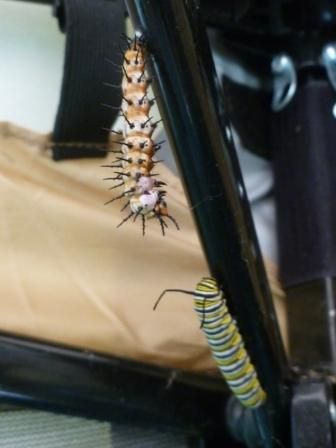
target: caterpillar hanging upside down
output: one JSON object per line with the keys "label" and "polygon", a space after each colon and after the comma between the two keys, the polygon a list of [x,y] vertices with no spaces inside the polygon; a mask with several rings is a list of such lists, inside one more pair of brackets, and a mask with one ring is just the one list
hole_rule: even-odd
{"label": "caterpillar hanging upside down", "polygon": [[120,141],[115,143],[121,144],[120,154],[112,164],[104,166],[113,168],[116,176],[105,179],[118,181],[118,184],[111,188],[123,187],[123,193],[105,203],[107,204],[119,199],[125,198],[128,200],[121,211],[129,207],[130,212],[117,227],[119,227],[131,218],[135,222],[139,215],[142,219],[143,236],[145,233],[145,223],[147,219],[155,218],[159,220],[163,236],[167,227],[166,219],[171,220],[179,231],[177,221],[169,214],[165,198],[167,192],[161,189],[166,184],[153,178],[158,175],[152,171],[156,164],[160,162],[152,159],[163,142],[155,143],[152,138],[152,134],[161,120],[153,123],[150,111],[155,99],[149,99],[147,94],[150,81],[146,76],[145,67],[145,45],[143,37],[136,35],[133,40],[127,38],[127,48],[123,56],[123,66],[121,115],[124,119],[124,128],[122,132],[117,132],[124,138]]}
{"label": "caterpillar hanging upside down", "polygon": [[252,363],[244,346],[243,340],[236,323],[232,317],[227,307],[223,292],[219,289],[216,279],[204,277],[197,285],[195,291],[188,291],[177,289],[168,289],[163,292],[155,303],[154,307],[154,311],[166,292],[179,292],[194,295],[194,308],[201,323],[201,326],[206,337],[216,363],[231,390],[241,403],[246,407],[255,408],[260,406],[266,401],[266,395],[259,382],[256,371]]}

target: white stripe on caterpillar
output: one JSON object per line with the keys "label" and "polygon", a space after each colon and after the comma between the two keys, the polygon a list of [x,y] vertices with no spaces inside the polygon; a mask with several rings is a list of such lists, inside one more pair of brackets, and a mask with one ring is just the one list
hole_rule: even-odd
{"label": "white stripe on caterpillar", "polygon": [[252,408],[256,408],[263,405],[267,398],[266,394],[260,383],[255,369],[245,348],[243,340],[236,323],[229,312],[224,295],[218,286],[217,282],[214,278],[204,277],[197,285],[195,291],[190,291],[178,289],[168,289],[162,292],[154,306],[154,311],[166,292],[180,292],[194,296],[194,308],[201,323],[201,327],[207,339],[208,344],[212,352],[212,356],[231,390],[238,399],[245,407]]}

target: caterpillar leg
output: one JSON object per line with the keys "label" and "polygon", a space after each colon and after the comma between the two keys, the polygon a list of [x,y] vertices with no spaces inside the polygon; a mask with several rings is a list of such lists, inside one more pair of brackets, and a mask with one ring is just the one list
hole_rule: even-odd
{"label": "caterpillar leg", "polygon": [[144,237],[145,235],[145,217],[146,216],[142,215],[142,233]]}
{"label": "caterpillar leg", "polygon": [[134,214],[132,211],[128,216],[123,219],[117,226],[117,228],[118,228],[130,219]]}
{"label": "caterpillar leg", "polygon": [[124,185],[124,182],[121,183],[116,185],[109,188],[109,190],[110,190],[120,187]]}
{"label": "caterpillar leg", "polygon": [[113,164],[107,165],[101,165],[101,167],[108,168],[115,168],[120,169],[118,168],[122,168],[124,167],[118,162],[114,162],[117,163],[119,163],[119,164],[114,165],[116,164],[111,165]]}
{"label": "caterpillar leg", "polygon": [[180,228],[176,220],[170,215],[166,215],[166,217],[172,221],[175,225],[178,231],[179,229],[180,231]]}
{"label": "caterpillar leg", "polygon": [[122,212],[130,205],[130,201],[129,201],[122,207],[123,208],[119,211]]}
{"label": "caterpillar leg", "polygon": [[119,176],[117,176],[113,177],[103,178],[103,180],[121,180],[123,179]]}
{"label": "caterpillar leg", "polygon": [[115,197],[108,201],[103,204],[106,205],[115,201],[124,197],[129,193],[133,192],[135,190],[133,189],[131,190],[129,190],[124,192],[118,196]]}
{"label": "caterpillar leg", "polygon": [[134,223],[140,214],[141,215],[143,209],[141,207],[136,211],[137,212],[133,214],[135,215],[133,221]]}
{"label": "caterpillar leg", "polygon": [[164,220],[161,215],[158,214],[156,215],[159,221],[161,227],[162,235],[165,236],[165,228],[168,228],[168,226],[166,222]]}

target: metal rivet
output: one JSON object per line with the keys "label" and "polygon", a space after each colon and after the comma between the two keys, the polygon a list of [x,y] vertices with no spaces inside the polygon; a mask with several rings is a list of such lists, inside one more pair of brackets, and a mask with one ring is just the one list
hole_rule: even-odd
{"label": "metal rivet", "polygon": [[242,184],[240,183],[236,184],[238,185],[238,189],[240,197],[243,198],[244,196],[244,189]]}
{"label": "metal rivet", "polygon": [[232,138],[232,133],[230,128],[228,125],[226,126],[225,127],[227,137],[231,142]]}
{"label": "metal rivet", "polygon": [[332,109],[332,113],[333,115],[335,119],[336,117],[336,105],[335,103]]}

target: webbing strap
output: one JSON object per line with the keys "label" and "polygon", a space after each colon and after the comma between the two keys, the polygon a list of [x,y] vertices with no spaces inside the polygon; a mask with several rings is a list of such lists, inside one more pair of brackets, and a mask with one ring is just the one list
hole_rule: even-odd
{"label": "webbing strap", "polygon": [[[115,85],[121,85],[121,72],[114,64],[121,66],[121,55],[118,47],[124,28],[124,17],[125,9],[123,0],[56,0],[54,11],[62,31],[66,32],[66,44],[64,68],[61,95],[53,133],[53,160],[59,160],[73,158],[104,156],[109,134],[104,128],[109,128],[117,115],[117,109],[121,102],[120,90],[106,86],[105,82]],[[103,107],[102,103],[109,104],[112,108]]]}

